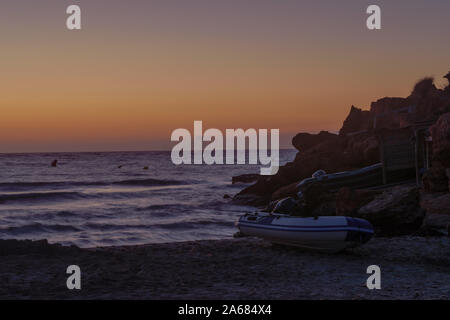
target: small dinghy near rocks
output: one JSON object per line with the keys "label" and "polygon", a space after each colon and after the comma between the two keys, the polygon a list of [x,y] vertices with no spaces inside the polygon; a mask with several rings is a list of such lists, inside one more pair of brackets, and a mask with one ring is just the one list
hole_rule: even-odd
{"label": "small dinghy near rocks", "polygon": [[254,236],[279,244],[290,245],[304,248],[330,252],[337,252],[347,248],[357,247],[365,243],[370,240],[374,233],[372,225],[367,221],[362,219],[340,216],[326,216],[306,218],[286,215],[266,214],[257,213],[255,214],[247,214],[240,217],[236,224],[243,236]]}

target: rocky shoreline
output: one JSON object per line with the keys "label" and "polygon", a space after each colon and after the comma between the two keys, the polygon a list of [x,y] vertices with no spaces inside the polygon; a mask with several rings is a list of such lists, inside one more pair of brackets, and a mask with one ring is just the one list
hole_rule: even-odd
{"label": "rocky shoreline", "polygon": [[[300,133],[293,138],[292,144],[298,151],[295,160],[281,167],[276,175],[270,176],[251,177],[255,182],[234,196],[233,201],[238,204],[254,205],[264,209],[274,207],[274,203],[287,197],[304,202],[300,216],[318,216],[342,215],[363,218],[371,222],[375,227],[378,235],[394,236],[405,235],[449,235],[450,223],[450,85],[443,89],[437,89],[432,78],[425,78],[416,83],[409,97],[397,98],[386,97],[371,103],[370,110],[363,110],[352,106],[350,112],[338,134],[323,131],[318,134]],[[380,164],[380,174],[374,173],[364,181],[364,176],[356,183],[333,189],[318,181],[309,184],[307,188],[300,190],[298,184],[318,172],[326,173],[349,172]],[[235,177],[232,181],[252,181],[247,177]],[[391,145],[390,149],[384,146],[386,138]],[[450,81],[450,71],[444,78]],[[301,190],[302,200],[297,196]]]}
{"label": "rocky shoreline", "polygon": [[[66,247],[41,241],[0,240],[0,299],[446,299],[450,299],[450,244],[446,238],[405,237],[375,238],[364,246],[337,254],[327,254],[304,251],[294,248],[275,246],[257,239],[249,238],[209,241],[202,241],[85,249]],[[75,264],[81,267],[81,290],[68,290],[66,286],[66,267]],[[381,268],[381,290],[370,290],[366,288],[367,266],[376,264]]]}

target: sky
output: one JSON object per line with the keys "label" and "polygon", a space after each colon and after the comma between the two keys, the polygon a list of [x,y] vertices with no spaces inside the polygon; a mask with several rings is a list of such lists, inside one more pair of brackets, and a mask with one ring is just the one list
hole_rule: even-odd
{"label": "sky", "polygon": [[[426,76],[436,76],[438,86],[444,86],[442,76],[450,70],[450,42],[448,38],[450,27],[450,0],[398,0],[392,1],[336,0],[238,0],[157,0],[83,0],[2,0],[0,4],[0,153],[21,152],[168,150],[175,144],[170,141],[171,132],[179,127],[193,131],[193,120],[203,120],[203,128],[231,128],[280,129],[281,147],[290,147],[292,137],[299,132],[338,131],[352,105],[368,110],[371,102],[386,96],[407,96],[417,80]],[[371,4],[380,5],[382,12],[382,30],[371,31],[366,28],[366,8]],[[82,12],[82,30],[70,31],[66,28],[66,8],[72,4],[80,5]]]}

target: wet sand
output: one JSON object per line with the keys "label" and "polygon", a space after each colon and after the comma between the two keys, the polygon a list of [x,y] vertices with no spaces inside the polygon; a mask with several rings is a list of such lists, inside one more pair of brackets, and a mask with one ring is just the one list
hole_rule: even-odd
{"label": "wet sand", "polygon": [[[0,240],[0,299],[7,299],[450,299],[450,238],[397,237],[393,238],[375,238],[363,247],[336,254],[327,254],[303,251],[295,248],[281,247],[253,238],[244,238],[214,241],[205,241],[84,249],[47,244],[44,240],[39,242],[8,240]],[[68,290],[66,286],[66,267],[73,264],[81,266],[81,290]],[[366,268],[373,263],[381,267],[381,290],[368,290],[366,286]]]}

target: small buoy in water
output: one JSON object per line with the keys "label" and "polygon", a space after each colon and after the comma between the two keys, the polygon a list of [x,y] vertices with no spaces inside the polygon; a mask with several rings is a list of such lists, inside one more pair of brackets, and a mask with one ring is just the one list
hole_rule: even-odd
{"label": "small buoy in water", "polygon": [[53,160],[53,162],[51,164],[52,167],[56,167],[57,165],[58,160]]}
{"label": "small buoy in water", "polygon": [[120,168],[118,169],[122,168],[122,165],[120,165],[116,168]]}
{"label": "small buoy in water", "polygon": [[149,168],[150,167],[146,166],[142,169],[144,170],[148,170]]}

